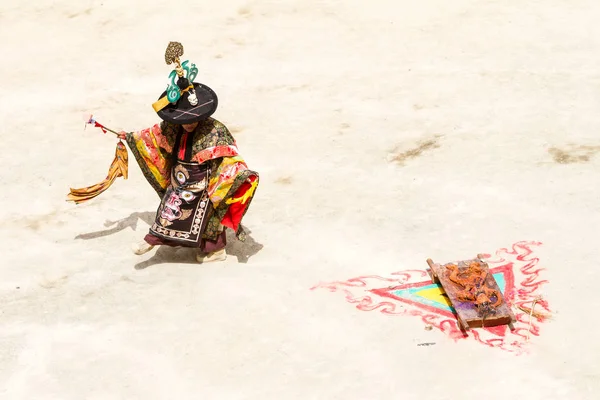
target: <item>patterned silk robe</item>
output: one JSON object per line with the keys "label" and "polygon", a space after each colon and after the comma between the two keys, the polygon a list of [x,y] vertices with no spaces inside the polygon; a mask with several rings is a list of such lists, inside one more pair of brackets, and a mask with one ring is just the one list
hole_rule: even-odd
{"label": "patterned silk robe", "polygon": [[[179,182],[172,182],[172,178],[178,176],[185,180],[183,174],[178,170],[187,165],[198,165],[210,173],[201,186],[197,183],[193,187],[205,187],[203,194],[211,203],[202,226],[201,239],[214,240],[220,235],[223,226],[232,229],[236,234],[238,239],[243,241],[246,237],[240,221],[247,211],[259,181],[259,176],[257,172],[249,170],[243,158],[239,155],[235,140],[223,124],[211,117],[199,123],[194,132],[186,133],[181,125],[164,122],[138,132],[128,133],[126,140],[143,174],[162,200],[158,213],[168,200],[170,194],[177,188]],[[180,243],[184,246],[191,244]],[[160,215],[156,217],[158,223]]]}

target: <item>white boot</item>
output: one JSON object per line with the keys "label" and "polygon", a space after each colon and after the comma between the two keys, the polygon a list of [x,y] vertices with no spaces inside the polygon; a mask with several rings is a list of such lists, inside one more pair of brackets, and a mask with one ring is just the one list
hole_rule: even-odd
{"label": "white boot", "polygon": [[133,244],[132,247],[134,254],[138,255],[142,255],[152,250],[155,246],[148,243],[144,240],[143,240],[138,243]]}
{"label": "white boot", "polygon": [[199,263],[206,263],[218,261],[223,261],[227,259],[227,255],[225,249],[222,249],[215,252],[209,253],[208,254],[204,253],[198,252],[196,258]]}

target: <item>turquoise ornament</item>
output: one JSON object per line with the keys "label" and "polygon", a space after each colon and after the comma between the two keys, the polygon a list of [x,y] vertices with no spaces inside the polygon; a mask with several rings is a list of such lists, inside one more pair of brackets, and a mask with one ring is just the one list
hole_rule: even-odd
{"label": "turquoise ornament", "polygon": [[167,98],[169,102],[174,104],[178,101],[181,96],[180,89],[176,83],[175,79],[177,78],[177,74],[175,70],[174,70],[170,73],[169,78],[171,79],[171,83],[167,88],[166,93],[167,91]]}
{"label": "turquoise ornament", "polygon": [[198,73],[198,69],[194,63],[191,64],[191,66],[188,66],[189,60],[187,60],[182,63],[182,68],[187,72],[186,77],[191,83],[193,82],[196,77]]}

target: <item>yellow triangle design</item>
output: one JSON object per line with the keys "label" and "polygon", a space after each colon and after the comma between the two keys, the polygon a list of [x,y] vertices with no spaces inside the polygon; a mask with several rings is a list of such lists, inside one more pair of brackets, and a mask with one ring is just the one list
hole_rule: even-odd
{"label": "yellow triangle design", "polygon": [[439,304],[445,305],[449,307],[453,307],[451,303],[447,297],[442,294],[444,294],[443,290],[439,287],[431,287],[433,288],[424,289],[415,293],[415,295],[435,302]]}

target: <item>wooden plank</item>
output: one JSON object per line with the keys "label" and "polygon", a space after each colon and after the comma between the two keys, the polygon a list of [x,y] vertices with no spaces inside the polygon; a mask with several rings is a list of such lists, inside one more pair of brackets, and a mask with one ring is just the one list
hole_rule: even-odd
{"label": "wooden plank", "polygon": [[[510,306],[504,302],[504,297],[503,299],[503,303],[506,304],[510,318],[510,322],[508,322],[509,329],[512,331],[516,329],[515,328],[513,324],[516,322],[516,318],[514,315]],[[485,263],[484,259],[488,257],[481,253],[477,255],[477,259],[482,262],[487,266],[489,266]]]}
{"label": "wooden plank", "polygon": [[440,283],[439,280],[435,274],[433,266],[435,264],[431,259],[427,259],[427,262],[430,268],[428,271],[432,279],[432,282],[438,284]]}
{"label": "wooden plank", "polygon": [[[482,259],[481,255],[474,259],[444,264],[435,263],[430,259],[426,260],[431,270],[432,280],[441,285],[453,306],[460,326],[466,330],[470,328],[488,327],[506,324],[510,324],[515,321],[515,317],[506,302],[493,276],[489,271],[489,267]],[[473,300],[477,297],[481,300],[489,300],[490,307],[482,306],[478,308]],[[476,263],[481,273],[468,275],[467,271],[472,263]],[[468,282],[480,288],[468,291]],[[485,275],[485,285],[481,284],[481,279]],[[485,291],[481,289],[482,285],[488,287]],[[452,274],[456,267],[458,273]],[[491,307],[495,303],[499,304],[495,307]]]}

